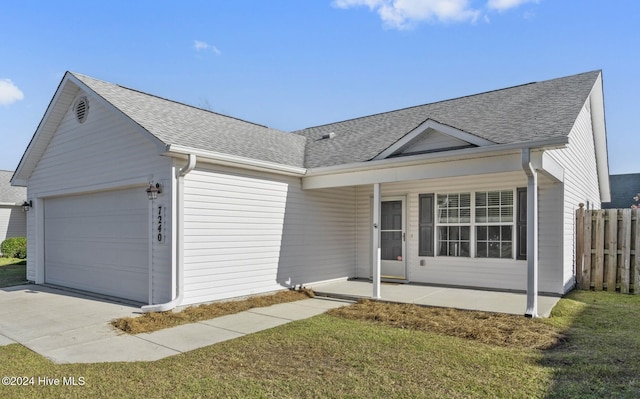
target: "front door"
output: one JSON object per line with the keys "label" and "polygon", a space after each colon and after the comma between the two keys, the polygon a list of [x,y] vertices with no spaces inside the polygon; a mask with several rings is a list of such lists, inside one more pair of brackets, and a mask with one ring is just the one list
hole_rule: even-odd
{"label": "front door", "polygon": [[392,198],[384,198],[381,203],[381,237],[380,241],[381,249],[381,276],[383,279],[406,280],[406,261],[405,252],[406,248],[405,221],[405,197],[396,197]]}

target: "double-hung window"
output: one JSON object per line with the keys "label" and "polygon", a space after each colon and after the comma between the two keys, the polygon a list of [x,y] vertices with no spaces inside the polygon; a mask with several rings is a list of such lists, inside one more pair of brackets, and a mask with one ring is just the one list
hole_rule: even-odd
{"label": "double-hung window", "polygon": [[514,202],[514,194],[512,190],[506,191],[497,191],[475,192],[475,221],[476,257],[481,258],[513,258]]}
{"label": "double-hung window", "polygon": [[454,256],[469,257],[471,253],[470,247],[471,211],[471,193],[455,193],[453,194],[441,194],[437,195],[437,248],[438,256]]}

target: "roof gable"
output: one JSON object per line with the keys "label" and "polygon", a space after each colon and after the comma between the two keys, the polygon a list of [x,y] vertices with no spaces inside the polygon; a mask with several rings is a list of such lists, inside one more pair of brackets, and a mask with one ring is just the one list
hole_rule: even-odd
{"label": "roof gable", "polygon": [[84,84],[165,144],[232,155],[292,166],[303,166],[305,138],[299,136],[180,103],[81,75],[73,74]]}
{"label": "roof gable", "polygon": [[373,159],[383,159],[396,156],[403,156],[465,148],[492,145],[492,142],[429,119],[399,140]]}
{"label": "roof gable", "polygon": [[253,159],[278,164],[299,167],[303,166],[305,138],[300,136],[280,131],[194,107],[75,73],[67,72],[63,78],[25,152],[22,157],[12,181],[16,185],[25,185],[69,108],[80,93],[90,96],[92,100],[99,101],[113,111],[118,113],[138,131],[146,136],[158,146],[159,153],[165,152],[171,146],[176,146],[186,150],[193,149],[204,153],[209,152]]}
{"label": "roof gable", "polygon": [[[511,144],[567,137],[577,117],[599,76],[600,70],[567,77],[534,83],[408,108],[300,130],[294,133],[307,137],[307,143],[305,159],[306,166],[311,168],[367,161],[374,159],[430,119],[476,138],[496,144]],[[328,133],[335,133],[332,140],[317,140]]]}

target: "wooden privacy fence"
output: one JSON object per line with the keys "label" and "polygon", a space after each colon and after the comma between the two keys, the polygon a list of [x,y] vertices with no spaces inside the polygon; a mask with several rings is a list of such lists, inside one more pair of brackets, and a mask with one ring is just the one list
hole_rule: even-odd
{"label": "wooden privacy fence", "polygon": [[576,212],[576,270],[577,288],[582,289],[588,289],[612,291],[640,294],[640,209],[623,209],[585,210],[584,205],[580,203],[580,207]]}

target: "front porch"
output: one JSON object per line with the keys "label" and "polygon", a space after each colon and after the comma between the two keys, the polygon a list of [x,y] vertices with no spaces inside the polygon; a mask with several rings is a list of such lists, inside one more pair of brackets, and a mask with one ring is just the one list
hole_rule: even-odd
{"label": "front porch", "polygon": [[[425,306],[444,307],[468,310],[476,310],[490,312],[523,315],[527,304],[527,293],[493,291],[412,284],[388,283],[382,283],[380,287],[381,300],[391,302],[416,304]],[[357,279],[318,284],[309,286],[318,296],[334,297],[352,299],[372,298],[373,286],[371,280]],[[545,318],[550,316],[551,311],[561,297],[538,295],[538,315]]]}

